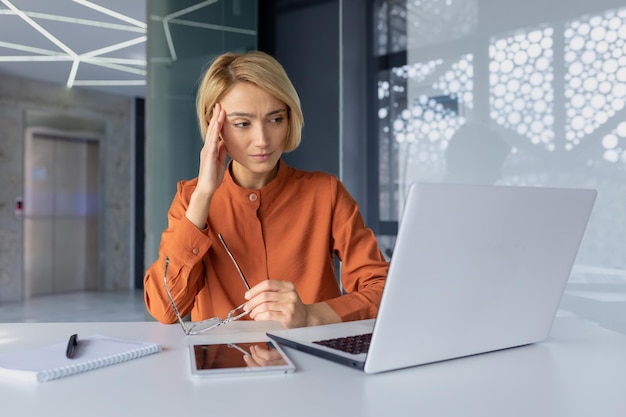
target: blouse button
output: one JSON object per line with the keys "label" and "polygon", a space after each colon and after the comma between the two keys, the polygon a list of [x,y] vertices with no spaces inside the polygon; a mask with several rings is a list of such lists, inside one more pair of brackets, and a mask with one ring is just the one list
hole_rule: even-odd
{"label": "blouse button", "polygon": [[255,202],[259,199],[258,198],[257,194],[253,193],[252,193],[250,194],[249,195],[249,199],[251,202]]}
{"label": "blouse button", "polygon": [[200,252],[199,251],[198,248],[193,248],[192,251],[193,254],[196,255]]}

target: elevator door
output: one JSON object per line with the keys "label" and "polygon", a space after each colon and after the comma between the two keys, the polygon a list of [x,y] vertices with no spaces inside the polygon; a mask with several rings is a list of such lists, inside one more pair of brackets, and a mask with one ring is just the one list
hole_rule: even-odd
{"label": "elevator door", "polygon": [[95,290],[99,281],[98,249],[99,193],[98,141],[37,132],[30,132],[27,136],[25,158],[24,214],[24,298],[54,293]]}

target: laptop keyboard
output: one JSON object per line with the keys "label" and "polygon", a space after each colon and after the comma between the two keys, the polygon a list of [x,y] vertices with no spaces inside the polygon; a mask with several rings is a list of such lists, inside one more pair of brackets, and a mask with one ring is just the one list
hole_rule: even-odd
{"label": "laptop keyboard", "polygon": [[312,342],[314,343],[353,354],[367,353],[371,341],[372,333],[368,333],[359,335],[322,340]]}

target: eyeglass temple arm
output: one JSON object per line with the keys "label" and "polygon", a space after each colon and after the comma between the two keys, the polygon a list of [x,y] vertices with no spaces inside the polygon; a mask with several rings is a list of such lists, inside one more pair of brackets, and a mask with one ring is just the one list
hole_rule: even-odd
{"label": "eyeglass temple arm", "polygon": [[233,255],[229,249],[226,243],[221,234],[217,235],[228,254],[235,266],[247,290],[250,290],[250,286],[247,281],[243,273]]}
{"label": "eyeglass temple arm", "polygon": [[183,320],[181,315],[174,301],[168,286],[167,281],[167,273],[169,265],[169,257],[166,256],[165,261],[165,267],[163,280],[165,289],[167,294],[170,301],[171,306],[179,322],[182,326],[186,334],[189,331]]}

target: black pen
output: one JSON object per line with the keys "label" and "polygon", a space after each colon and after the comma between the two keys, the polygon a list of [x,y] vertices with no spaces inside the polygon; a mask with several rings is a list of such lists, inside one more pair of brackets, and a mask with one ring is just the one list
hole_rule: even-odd
{"label": "black pen", "polygon": [[66,357],[70,359],[74,357],[78,343],[77,336],[77,334],[74,334],[70,336],[67,347],[66,352]]}

